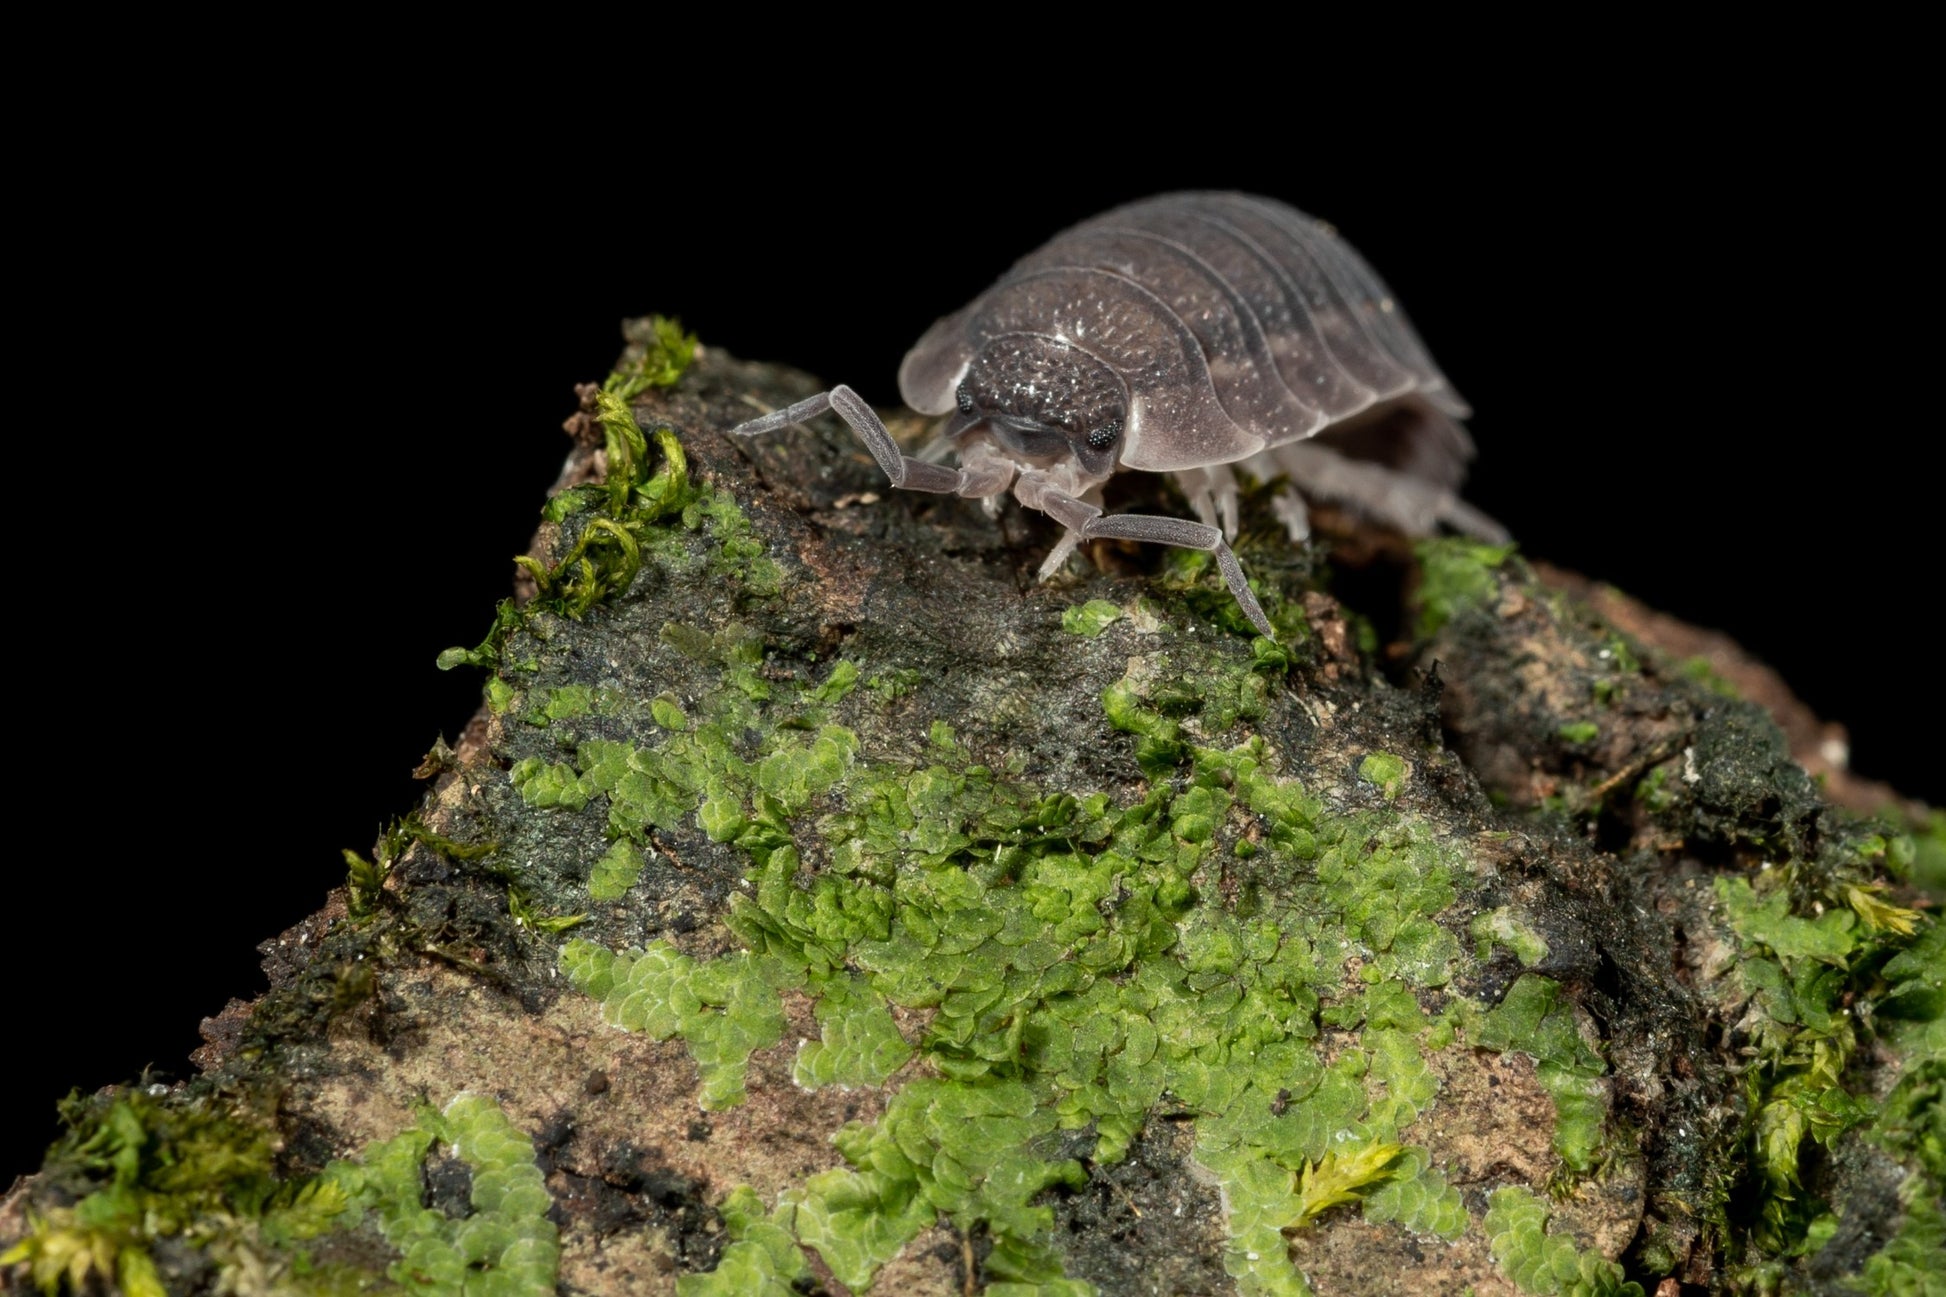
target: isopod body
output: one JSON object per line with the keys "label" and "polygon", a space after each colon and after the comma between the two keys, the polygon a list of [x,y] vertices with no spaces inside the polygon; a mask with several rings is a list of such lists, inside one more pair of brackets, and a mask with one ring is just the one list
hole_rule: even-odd
{"label": "isopod body", "polygon": [[[1378,276],[1330,227],[1278,202],[1236,193],[1193,192],[1164,195],[1120,207],[1069,229],[1023,259],[969,306],[938,321],[906,356],[899,375],[903,400],[920,413],[950,416],[944,430],[959,455],[957,470],[903,456],[866,403],[844,386],[737,429],[754,435],[834,408],[858,433],[897,486],[996,500],[1006,490],[1069,528],[1042,570],[1050,574],[1081,539],[1116,537],[1209,549],[1253,624],[1272,633],[1228,545],[1237,530],[1235,464],[1266,478],[1285,473],[1310,496],[1341,501],[1416,535],[1444,524],[1496,539],[1501,529],[1455,495],[1473,446],[1457,421],[1468,413]],[[1175,473],[1202,522],[1151,515],[1102,515],[1100,487],[1118,468]],[[1309,534],[1302,500],[1288,491],[1278,507],[1295,540]]]}

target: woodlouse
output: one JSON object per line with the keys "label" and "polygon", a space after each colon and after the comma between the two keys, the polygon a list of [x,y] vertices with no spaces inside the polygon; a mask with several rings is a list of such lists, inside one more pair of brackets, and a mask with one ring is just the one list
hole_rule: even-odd
{"label": "woodlouse", "polygon": [[[1210,550],[1251,623],[1268,636],[1274,634],[1227,542],[1237,532],[1236,464],[1264,477],[1286,474],[1312,496],[1346,503],[1412,534],[1429,534],[1441,524],[1496,540],[1503,530],[1455,495],[1473,444],[1457,421],[1470,412],[1437,368],[1381,280],[1329,226],[1276,201],[1235,193],[1189,192],[1163,195],[1117,208],[1058,234],[965,308],[936,322],[906,356],[898,375],[902,398],[921,414],[951,415],[943,428],[960,461],[956,469],[904,455],[868,404],[843,385],[734,429],[755,436],[834,410],[853,428],[896,487],[979,498],[993,509],[1004,492],[1060,521],[1068,531],[1040,569],[1045,578],[1085,539],[1120,538]],[[1119,468],[1174,473],[1201,522],[1146,514],[1103,515],[1100,486]],[[1303,500],[1287,489],[1277,507],[1295,542],[1309,535]]]}

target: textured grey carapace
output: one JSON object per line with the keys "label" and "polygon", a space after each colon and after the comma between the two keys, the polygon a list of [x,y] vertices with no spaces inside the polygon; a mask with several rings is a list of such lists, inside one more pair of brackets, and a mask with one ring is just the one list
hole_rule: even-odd
{"label": "textured grey carapace", "polygon": [[[936,323],[906,356],[899,375],[902,397],[920,413],[952,416],[944,427],[961,463],[955,470],[902,455],[871,408],[844,386],[737,428],[751,436],[834,409],[854,428],[897,487],[979,497],[993,506],[1004,491],[1063,522],[1069,532],[1041,568],[1046,577],[1085,539],[1116,537],[1210,550],[1253,625],[1273,633],[1227,543],[1237,528],[1236,464],[1264,478],[1286,475],[1305,494],[1350,505],[1413,535],[1430,534],[1442,524],[1494,540],[1503,529],[1456,497],[1473,445],[1457,421],[1468,413],[1378,276],[1329,226],[1278,202],[1237,193],[1167,194],[1118,208],[1071,228],[1019,262],[973,303]],[[1154,515],[1102,515],[1100,486],[1119,468],[1175,473],[1201,523]],[[1295,542],[1309,535],[1304,504],[1288,489],[1277,506]]]}

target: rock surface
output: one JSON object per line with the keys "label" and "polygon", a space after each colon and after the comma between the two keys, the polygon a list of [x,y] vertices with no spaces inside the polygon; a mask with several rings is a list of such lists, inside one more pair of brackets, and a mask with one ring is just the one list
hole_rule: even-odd
{"label": "rock surface", "polygon": [[[1722,678],[1619,630],[1584,587],[1542,580],[1515,554],[1461,542],[1410,544],[1322,512],[1325,553],[1291,549],[1258,490],[1238,550],[1281,634],[1255,638],[1204,555],[1098,545],[1045,585],[1032,578],[1055,533],[1036,516],[892,490],[840,427],[733,443],[720,430],[816,390],[801,374],[709,355],[683,373],[686,347],[645,321],[606,392],[589,387],[573,450],[522,581],[485,642],[446,664],[488,672],[485,706],[461,741],[428,757],[429,793],[314,918],[265,947],[273,991],[208,1023],[197,1082],[75,1102],[72,1137],[0,1205],[0,1243],[15,1283],[115,1279],[126,1292],[352,1292],[386,1280],[417,1292],[1604,1293],[1726,1290],[1919,1292],[1941,1253],[1942,950],[1924,893],[1940,884],[1946,830],[1881,792],[1850,790],[1888,824],[1833,808],[1768,713]],[[1173,509],[1157,482],[1129,480],[1111,507]]]}

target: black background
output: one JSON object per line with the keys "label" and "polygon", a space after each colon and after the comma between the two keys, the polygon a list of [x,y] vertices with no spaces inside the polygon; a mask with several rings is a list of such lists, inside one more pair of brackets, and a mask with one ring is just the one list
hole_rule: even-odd
{"label": "black background", "polygon": [[478,641],[563,454],[574,384],[606,373],[625,314],[677,314],[711,346],[796,364],[890,406],[904,348],[1058,228],[1117,202],[1180,186],[1239,188],[1276,196],[1333,221],[1385,277],[1475,414],[1480,457],[1468,495],[1540,557],[1605,580],[1687,620],[1728,631],[1783,672],[1815,710],[1851,727],[1855,768],[1942,801],[1931,614],[1939,610],[1935,366],[1909,318],[1921,291],[1911,181],[1881,151],[1867,107],[1834,119],[1789,81],[1694,96],[1670,80],[1579,85],[1569,79],[1483,107],[1459,84],[1431,86],[1417,104],[1305,97],[1249,115],[1228,104],[1109,114],[1092,82],[948,123],[901,115],[899,96],[945,94],[938,86],[881,86],[870,100],[815,84],[713,109],[672,96],[598,120],[542,127],[521,113],[419,112],[364,125],[324,112],[279,124],[276,148],[211,137],[212,118],[129,123],[113,157],[48,170],[30,199],[45,236],[22,264],[37,279],[19,384],[28,392],[13,623],[36,647],[18,671],[16,823],[54,832],[14,857],[4,957],[17,1102],[1,1128],[0,1182],[36,1163],[61,1092],[186,1068],[198,1019],[262,987],[253,946],[315,909],[355,849],[417,796],[408,773],[437,735],[454,738],[476,703],[479,673],[435,671],[439,649]]}

